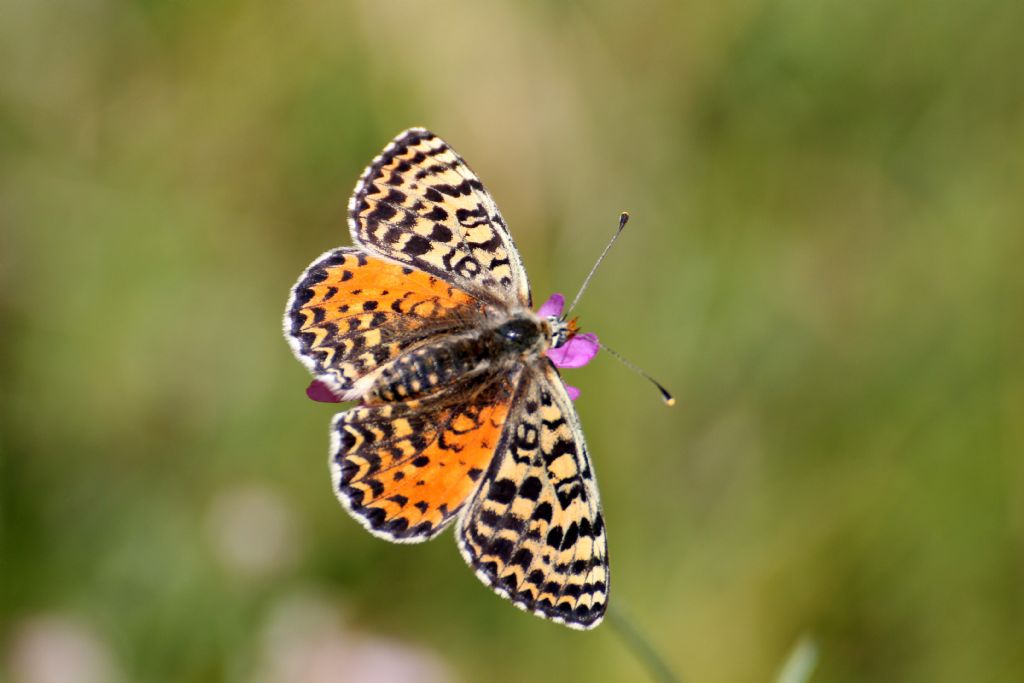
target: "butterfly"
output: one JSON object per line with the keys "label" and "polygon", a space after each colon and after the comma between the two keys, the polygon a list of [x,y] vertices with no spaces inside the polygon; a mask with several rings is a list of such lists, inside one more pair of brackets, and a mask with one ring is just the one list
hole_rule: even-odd
{"label": "butterfly", "polygon": [[316,378],[310,390],[326,390],[337,400],[359,401],[357,405],[334,416],[331,427],[330,466],[335,494],[350,514],[372,534],[395,543],[415,543],[432,539],[454,522],[459,551],[482,582],[520,608],[572,628],[587,629],[601,623],[609,595],[607,537],[593,468],[569,387],[562,382],[558,367],[579,367],[597,352],[597,337],[581,334],[561,313],[564,300],[557,294],[535,313],[526,272],[505,222],[479,178],[450,146],[426,129],[414,128],[399,134],[365,170],[348,205],[348,222],[354,246],[331,249],[311,263],[291,291],[284,318],[285,335],[294,353]]}

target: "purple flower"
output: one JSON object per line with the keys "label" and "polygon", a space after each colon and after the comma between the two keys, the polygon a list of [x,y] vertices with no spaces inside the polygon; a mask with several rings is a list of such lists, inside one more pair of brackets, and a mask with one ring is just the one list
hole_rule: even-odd
{"label": "purple flower", "polygon": [[[583,367],[593,359],[598,353],[600,346],[597,336],[593,333],[575,334],[575,321],[569,321],[569,338],[562,346],[548,349],[547,354],[557,368],[576,368]],[[555,292],[536,312],[542,317],[561,317],[565,304],[565,298],[560,294]],[[572,400],[576,400],[580,394],[580,390],[573,386],[565,384],[567,392]]]}
{"label": "purple flower", "polygon": [[563,381],[563,384],[570,399],[574,401],[578,399],[581,393],[580,389]]}
{"label": "purple flower", "polygon": [[318,380],[313,380],[306,390],[307,396],[314,401],[332,403],[339,403],[343,401],[332,391],[328,385]]}
{"label": "purple flower", "polygon": [[537,314],[541,317],[560,317],[564,308],[565,300],[563,296],[559,293],[555,293],[538,309]]}
{"label": "purple flower", "polygon": [[557,348],[552,348],[547,351],[547,355],[558,368],[580,368],[589,363],[596,355],[600,348],[597,336],[591,332],[572,336],[561,346]]}

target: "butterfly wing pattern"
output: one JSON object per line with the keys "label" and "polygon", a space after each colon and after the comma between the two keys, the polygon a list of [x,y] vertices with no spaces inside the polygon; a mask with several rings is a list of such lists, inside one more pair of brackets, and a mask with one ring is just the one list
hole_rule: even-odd
{"label": "butterfly wing pattern", "polygon": [[466,314],[479,314],[479,302],[471,296],[424,272],[369,256],[359,248],[343,247],[326,252],[308,267],[292,290],[284,323],[286,335],[295,354],[319,380],[345,399],[354,399],[363,394],[359,386],[367,384],[381,368],[411,347],[463,327]]}
{"label": "butterfly wing pattern", "polygon": [[608,589],[607,545],[597,488],[578,418],[555,368],[549,367],[525,372],[490,468],[457,526],[459,549],[482,581],[518,606],[546,618],[584,628],[596,625],[604,614]]}
{"label": "butterfly wing pattern", "polygon": [[415,128],[406,131],[394,139],[364,172],[349,203],[349,226],[354,240],[371,251],[433,275],[483,300],[501,305],[518,304],[528,308],[531,304],[527,276],[508,229],[494,201],[464,160],[442,140],[427,130]]}
{"label": "butterfly wing pattern", "polygon": [[358,406],[335,416],[332,432],[331,467],[336,493],[349,512],[374,535],[396,542],[417,542],[427,540],[444,530],[460,511],[487,469],[506,420],[510,405],[511,391],[503,378],[490,386],[460,387],[426,401],[414,400]]}
{"label": "butterfly wing pattern", "polygon": [[[351,515],[373,534],[398,543],[428,541],[457,519],[456,538],[461,553],[483,582],[520,608],[577,629],[593,628],[604,616],[609,581],[606,537],[596,483],[577,415],[556,368],[544,354],[521,362],[478,366],[471,372],[447,372],[436,359],[455,356],[423,353],[472,334],[490,319],[525,314],[532,304],[529,283],[506,224],[480,180],[447,144],[425,129],[409,129],[394,139],[364,172],[349,205],[349,228],[356,246],[333,249],[312,262],[293,287],[284,318],[285,335],[298,359],[340,398],[361,403],[336,415],[331,426],[330,466],[335,493]],[[379,391],[382,378],[396,375],[396,368],[414,368],[417,380],[397,394]]]}

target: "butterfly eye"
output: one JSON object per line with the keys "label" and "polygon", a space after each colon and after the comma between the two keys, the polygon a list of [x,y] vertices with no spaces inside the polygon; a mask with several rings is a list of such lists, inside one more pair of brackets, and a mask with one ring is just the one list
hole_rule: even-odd
{"label": "butterfly eye", "polygon": [[526,329],[520,324],[514,322],[502,326],[499,330],[499,334],[506,339],[510,341],[521,341],[526,335]]}
{"label": "butterfly eye", "polygon": [[497,329],[497,334],[506,341],[511,343],[516,346],[529,346],[537,336],[538,332],[536,326],[525,320],[516,319],[506,322]]}
{"label": "butterfly eye", "polygon": [[504,328],[500,331],[503,337],[510,341],[519,341],[526,335],[522,329],[515,327]]}

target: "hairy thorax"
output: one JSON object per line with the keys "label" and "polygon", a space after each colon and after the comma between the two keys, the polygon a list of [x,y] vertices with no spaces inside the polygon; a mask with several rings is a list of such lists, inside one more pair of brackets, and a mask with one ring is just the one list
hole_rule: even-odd
{"label": "hairy thorax", "polygon": [[381,371],[364,397],[366,403],[392,402],[429,396],[442,387],[446,387],[486,375],[491,376],[539,357],[551,346],[552,328],[550,322],[525,309],[496,318],[489,317],[471,333],[450,337],[420,346],[401,355]]}

